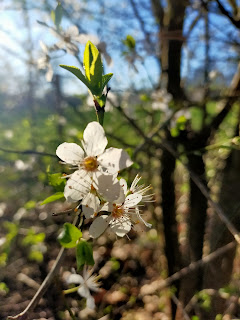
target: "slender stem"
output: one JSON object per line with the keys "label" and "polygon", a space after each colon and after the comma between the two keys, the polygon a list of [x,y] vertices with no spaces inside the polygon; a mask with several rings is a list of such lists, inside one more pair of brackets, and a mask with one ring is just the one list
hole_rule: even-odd
{"label": "slender stem", "polygon": [[[15,316],[8,316],[7,320],[13,320],[17,319],[20,320],[24,320],[28,319],[28,315],[38,304],[40,300],[52,282],[55,276],[58,272],[60,268],[66,253],[66,249],[62,247],[60,250],[55,262],[52,268],[41,285],[32,299],[24,311]],[[73,225],[76,225],[78,220],[78,216],[76,216],[73,222]]]}

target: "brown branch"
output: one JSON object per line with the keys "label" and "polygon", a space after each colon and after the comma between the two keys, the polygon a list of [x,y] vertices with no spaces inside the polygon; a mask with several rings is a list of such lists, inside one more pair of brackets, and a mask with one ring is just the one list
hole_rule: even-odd
{"label": "brown branch", "polygon": [[183,268],[166,279],[164,280],[158,280],[153,283],[149,285],[145,285],[141,288],[141,292],[140,292],[142,296],[145,295],[152,294],[156,291],[158,290],[162,290],[168,287],[174,283],[176,281],[181,279],[200,268],[204,267],[206,264],[225,254],[228,251],[232,249],[236,246],[236,242],[232,241],[226,245],[216,250],[208,255],[204,257],[200,260],[193,262],[189,265]]}
{"label": "brown branch", "polygon": [[34,154],[44,156],[57,157],[56,155],[48,153],[35,151],[36,150],[21,150],[23,151],[15,150],[10,150],[0,147],[0,151],[2,151],[8,153],[24,154]]}
{"label": "brown branch", "polygon": [[[15,316],[8,316],[7,320],[24,320],[28,319],[29,312],[33,311],[34,309],[38,304],[40,300],[52,282],[55,276],[58,272],[60,268],[66,253],[66,249],[62,247],[60,250],[58,255],[52,268],[46,277],[36,293],[24,311]],[[76,225],[78,220],[78,215],[74,218],[73,224]]]}
{"label": "brown branch", "polygon": [[218,7],[222,14],[228,18],[232,23],[235,26],[239,29],[240,29],[240,21],[235,19],[234,18],[225,8],[221,3],[219,0],[216,0],[216,1],[218,5]]}
{"label": "brown branch", "polygon": [[148,45],[149,49],[151,48],[151,42],[150,35],[145,28],[145,24],[141,16],[140,15],[135,2],[133,1],[135,0],[130,0],[131,5],[134,13],[139,22],[141,29],[144,35]]}
{"label": "brown branch", "polygon": [[219,204],[212,200],[211,196],[210,196],[208,188],[204,185],[198,175],[197,175],[190,169],[188,165],[184,164],[181,160],[178,155],[169,143],[165,142],[161,142],[163,143],[159,146],[162,148],[163,147],[171,154],[182,163],[182,165],[186,168],[189,173],[191,178],[193,181],[197,186],[213,208],[214,210],[217,214],[220,219],[226,226],[237,242],[240,244],[240,235],[238,231],[235,227],[227,217],[223,210],[220,206]]}

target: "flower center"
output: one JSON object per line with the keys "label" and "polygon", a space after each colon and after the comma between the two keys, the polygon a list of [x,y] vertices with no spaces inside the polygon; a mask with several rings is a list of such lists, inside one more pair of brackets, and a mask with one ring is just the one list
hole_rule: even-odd
{"label": "flower center", "polygon": [[98,164],[97,159],[98,158],[94,157],[89,156],[91,157],[86,157],[83,162],[84,169],[87,171],[92,171],[90,172],[94,171],[98,168]]}
{"label": "flower center", "polygon": [[124,215],[124,210],[122,205],[120,206],[115,205],[117,204],[113,204],[112,217],[115,219],[117,219]]}

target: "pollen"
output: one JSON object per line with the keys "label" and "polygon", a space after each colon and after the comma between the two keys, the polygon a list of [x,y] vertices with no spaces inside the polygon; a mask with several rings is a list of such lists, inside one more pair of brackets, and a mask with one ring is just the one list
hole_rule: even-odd
{"label": "pollen", "polygon": [[117,219],[123,216],[124,214],[124,210],[122,206],[118,206],[116,204],[113,208],[112,213],[112,217],[115,219]]}
{"label": "pollen", "polygon": [[96,171],[97,167],[98,169],[98,165],[97,158],[96,157],[89,156],[91,157],[86,157],[83,162],[84,169],[87,171],[91,172]]}

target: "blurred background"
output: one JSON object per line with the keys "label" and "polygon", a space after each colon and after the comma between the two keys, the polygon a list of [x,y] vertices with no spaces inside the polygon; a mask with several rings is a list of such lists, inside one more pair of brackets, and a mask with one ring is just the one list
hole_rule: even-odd
{"label": "blurred background", "polygon": [[[49,180],[50,174],[65,172],[55,153],[57,146],[64,141],[79,143],[86,125],[96,119],[93,103],[84,85],[70,73],[60,68],[58,64],[73,65],[81,69],[85,44],[90,39],[102,54],[104,73],[112,72],[104,123],[109,145],[127,150],[134,162],[133,167],[121,173],[130,183],[138,172],[144,183],[153,187],[155,202],[142,208],[143,218],[154,225],[150,230],[139,223],[126,239],[116,239],[113,235],[105,234],[93,242],[96,271],[102,276],[102,290],[94,296],[97,307],[94,311],[85,308],[85,301],[75,293],[64,297],[61,292],[67,288],[66,279],[72,267],[76,267],[74,251],[69,249],[59,275],[29,318],[34,319],[118,319],[129,320],[206,319],[235,319],[240,317],[239,294],[240,268],[239,251],[232,235],[217,216],[189,175],[189,170],[197,175],[214,200],[220,203],[226,215],[236,228],[240,228],[240,173],[239,104],[240,72],[238,67],[240,50],[240,0],[124,0],[120,1],[90,0],[42,0],[2,0],[0,4],[0,201],[0,319],[19,313],[25,308],[51,268],[60,248],[57,237],[64,222],[71,221],[71,217],[53,217],[51,213],[71,208],[70,204],[60,201],[41,205],[42,201],[56,191]],[[222,247],[226,249],[217,252],[215,259],[183,274],[161,287],[162,281],[190,264],[202,259]],[[178,160],[168,148],[180,155]]]}

